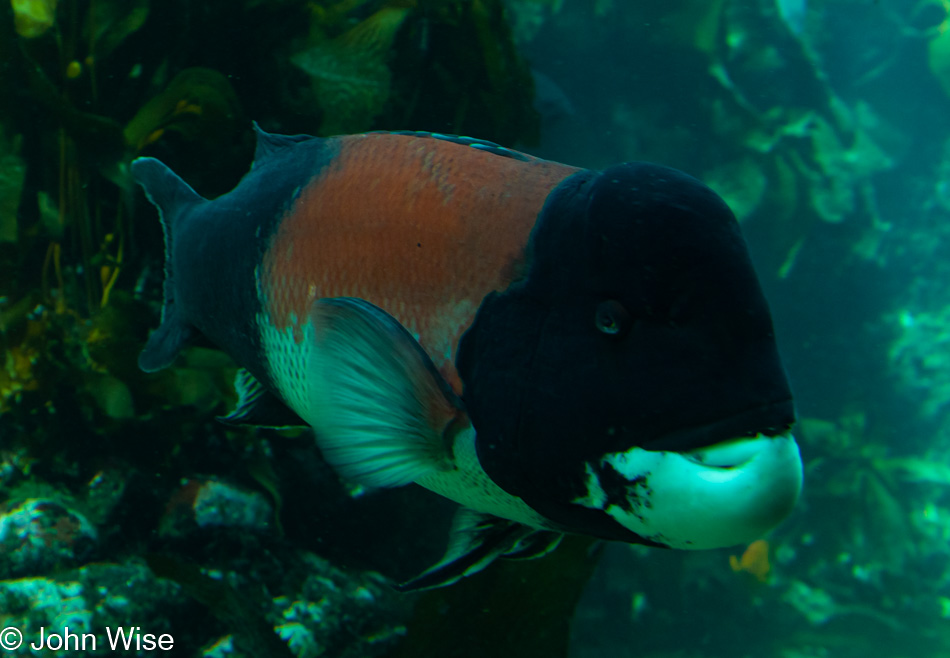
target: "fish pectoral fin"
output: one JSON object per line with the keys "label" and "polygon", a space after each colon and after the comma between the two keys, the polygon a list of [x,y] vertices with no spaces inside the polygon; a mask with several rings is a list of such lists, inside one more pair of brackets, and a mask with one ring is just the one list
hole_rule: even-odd
{"label": "fish pectoral fin", "polygon": [[238,402],[234,410],[226,416],[216,418],[222,423],[235,426],[252,426],[279,429],[304,427],[308,425],[275,395],[269,391],[252,375],[245,368],[240,368],[235,376],[234,386],[238,396]]}
{"label": "fish pectoral fin", "polygon": [[316,300],[310,314],[315,342],[306,371],[311,392],[309,411],[317,442],[325,458],[342,475],[370,486],[383,487],[404,485],[437,471],[454,468],[451,452],[451,434],[465,418],[462,404],[420,345],[398,321],[378,307],[361,299],[340,297]]}
{"label": "fish pectoral fin", "polygon": [[526,539],[540,532],[528,526],[461,506],[454,517],[448,547],[441,561],[418,576],[396,587],[402,592],[432,589],[450,585],[465,577],[478,573],[498,558],[517,550]]}

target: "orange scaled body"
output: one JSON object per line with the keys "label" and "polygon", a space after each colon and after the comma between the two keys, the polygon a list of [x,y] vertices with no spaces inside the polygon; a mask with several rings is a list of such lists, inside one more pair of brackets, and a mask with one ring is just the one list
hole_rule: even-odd
{"label": "orange scaled body", "polygon": [[500,158],[492,153],[433,138],[380,133],[327,139],[339,152],[303,190],[271,239],[262,264],[263,301],[275,329],[293,328],[298,342],[314,299],[345,296],[365,299],[388,311],[415,335],[457,393],[462,390],[452,361],[457,344],[486,293],[504,289],[519,274],[528,238],[547,195],[562,180],[578,169],[561,164],[535,159]]}

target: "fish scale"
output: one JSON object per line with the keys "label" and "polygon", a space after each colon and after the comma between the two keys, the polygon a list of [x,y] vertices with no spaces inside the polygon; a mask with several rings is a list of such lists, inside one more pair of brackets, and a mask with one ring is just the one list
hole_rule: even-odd
{"label": "fish scale", "polygon": [[282,330],[302,321],[314,299],[326,297],[356,297],[373,302],[394,316],[416,336],[459,394],[462,388],[451,358],[480,301],[490,292],[506,288],[517,273],[532,226],[550,190],[578,169],[537,159],[519,160],[425,136],[378,133],[329,139],[338,155],[319,175],[307,183],[271,239],[261,266],[263,301],[274,329]]}

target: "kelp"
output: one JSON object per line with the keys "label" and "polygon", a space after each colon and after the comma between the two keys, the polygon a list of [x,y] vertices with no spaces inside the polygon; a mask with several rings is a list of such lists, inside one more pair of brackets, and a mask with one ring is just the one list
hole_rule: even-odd
{"label": "kelp", "polygon": [[917,33],[928,40],[927,53],[928,64],[931,72],[935,77],[946,94],[950,97],[950,6],[942,0],[919,0],[910,13],[909,24],[904,29]]}
{"label": "kelp", "polygon": [[[835,422],[808,418],[802,419],[799,433],[811,451],[812,457],[806,466],[806,478],[815,473],[821,473],[821,477],[812,479],[822,485],[813,488],[810,499],[825,501],[845,513],[836,516],[826,534],[827,538],[834,537],[838,546],[845,546],[857,564],[870,565],[897,573],[917,554],[915,535],[910,525],[906,497],[899,495],[901,487],[896,468],[889,464],[901,464],[902,460],[895,461],[885,440],[871,431],[865,413],[855,412],[843,416]],[[878,537],[901,537],[901,542],[878,542]]]}
{"label": "kelp", "polygon": [[192,67],[179,72],[168,85],[139,109],[123,130],[126,153],[123,163],[121,184],[129,186],[125,164],[133,157],[140,155],[158,157],[193,185],[202,194],[213,197],[225,192],[232,187],[236,178],[243,174],[250,157],[248,121],[234,88],[224,75],[215,70],[201,67]]}
{"label": "kelp", "polygon": [[[0,52],[11,56],[0,80],[21,90],[22,103],[0,100],[0,209],[0,242],[18,245],[0,263],[11,275],[2,294],[8,309],[27,309],[29,331],[3,335],[7,358],[3,403],[15,404],[24,388],[51,393],[61,376],[82,391],[95,391],[86,398],[113,419],[129,418],[147,408],[141,401],[159,398],[210,409],[228,397],[200,371],[182,368],[169,375],[142,378],[132,358],[112,359],[101,356],[117,346],[111,338],[123,332],[132,343],[120,346],[124,354],[134,355],[150,324],[142,313],[130,324],[120,316],[144,300],[158,309],[163,249],[158,221],[139,222],[133,216],[136,189],[128,176],[128,163],[140,154],[160,157],[204,195],[213,196],[230,189],[247,167],[253,143],[243,105],[259,100],[231,83],[235,78],[209,67],[175,68],[186,55],[173,50],[155,60],[155,41],[172,29],[195,35],[221,16],[226,6],[211,6],[183,28],[156,22],[177,15],[146,0],[18,4],[0,27],[12,36],[0,40]],[[285,73],[300,66],[310,77],[311,132],[350,132],[372,128],[433,128],[486,136],[503,142],[530,141],[536,128],[528,69],[516,52],[500,2],[390,2],[347,0],[310,6],[307,21],[296,21],[301,10],[292,4],[258,3],[249,19],[276,26],[293,19],[299,34],[289,51],[279,49],[271,66]],[[17,15],[33,15],[46,26],[25,36],[16,32]],[[69,346],[72,372],[44,352],[52,344]],[[274,89],[269,71],[264,66],[256,74],[265,89]],[[136,64],[119,64],[118,54],[143,53]],[[286,122],[278,112],[271,117],[256,115],[264,124]],[[116,69],[128,76],[124,86],[112,83]],[[210,39],[207,46],[219,48],[223,42]],[[422,60],[424,67],[405,66]]]}
{"label": "kelp", "polygon": [[[369,129],[423,129],[479,136],[506,144],[537,142],[539,119],[532,106],[533,84],[528,66],[518,54],[501,0],[450,1],[438,0],[371,2],[363,0],[315,6],[309,19],[309,35],[289,49],[289,60],[308,77],[309,94],[290,94],[292,108],[319,119],[319,134],[332,134]],[[296,84],[293,76],[285,84]]]}
{"label": "kelp", "polygon": [[220,148],[227,137],[232,137],[243,116],[237,96],[228,80],[220,73],[211,69],[196,67],[187,69],[177,74],[163,91],[144,104],[124,128],[123,133],[127,148],[136,153],[165,136],[168,131],[178,132],[184,141],[189,142],[205,140]]}
{"label": "kelp", "polygon": [[54,25],[55,19],[57,0],[11,0],[17,34],[24,38],[29,39],[41,36]]}
{"label": "kelp", "polygon": [[322,112],[320,134],[329,135],[351,132],[361,132],[370,128],[389,100],[391,80],[389,64],[396,35],[409,14],[409,8],[385,7],[334,39],[312,38],[316,43],[291,57],[291,61],[311,77],[315,100]]}
{"label": "kelp", "polygon": [[[19,135],[6,136],[0,127],[0,243],[15,243],[18,238],[18,232],[17,213],[19,206],[25,178],[25,164],[20,154],[22,139]],[[0,294],[8,293],[0,288]]]}
{"label": "kelp", "polygon": [[88,43],[87,65],[94,63],[94,58],[102,58],[110,55],[129,37],[143,26],[150,12],[150,0],[116,0],[106,1],[98,0],[90,4],[88,17],[84,27],[84,36]]}
{"label": "kelp", "polygon": [[[148,397],[133,360],[93,359],[117,332],[128,304],[113,305],[114,299],[148,295],[157,308],[162,251],[158,222],[134,223],[130,210],[135,190],[126,171],[131,158],[144,154],[161,157],[204,194],[215,195],[229,189],[248,164],[252,141],[240,94],[227,75],[208,67],[173,69],[177,51],[127,67],[129,85],[115,86],[100,73],[116,70],[116,52],[147,48],[168,27],[154,23],[157,7],[148,0],[61,3],[16,1],[4,29],[12,37],[0,39],[0,49],[10,60],[0,74],[10,89],[20,85],[23,103],[0,100],[0,209],[0,241],[18,246],[3,258],[2,268],[12,273],[3,291],[7,310],[27,309],[29,332],[4,334],[8,362],[4,400],[8,404],[24,386],[48,391],[67,370],[45,366],[44,344],[73,345],[70,365],[90,374],[72,382],[82,390],[96,390],[95,403],[119,419],[143,408],[129,401]],[[400,123],[392,120],[401,107],[430,109],[448,95],[422,71],[393,67],[405,51],[424,52],[449,83],[468,78],[493,91],[488,103],[510,109],[519,94],[529,106],[530,96],[517,76],[526,70],[511,44],[500,4],[492,0],[467,2],[395,3],[349,0],[313,5],[308,22],[302,20],[297,62],[312,75],[319,125],[310,125],[309,132],[350,132],[376,127],[439,127],[406,115]],[[510,142],[522,131],[507,109],[494,110],[493,129],[479,130],[467,117],[490,118],[470,93],[447,100],[457,129],[474,133],[509,131]],[[291,5],[260,3],[253,18],[282,22],[300,10]],[[191,394],[178,397],[209,409],[219,392],[204,384]],[[438,46],[404,39],[407,25],[440,39]],[[135,344],[121,347],[134,355],[149,323],[140,322],[127,334]],[[226,9],[224,4],[194,18],[214,21]],[[128,88],[142,94],[136,104],[128,102]],[[197,23],[184,31],[207,29],[208,25]],[[194,388],[188,385],[169,388],[185,392]],[[289,57],[276,68],[292,66]],[[133,112],[110,111],[132,106]],[[270,77],[263,66],[257,76]]]}
{"label": "kelp", "polygon": [[536,144],[539,134],[539,118],[533,106],[534,84],[527,63],[519,56],[503,3],[499,0],[474,0],[470,2],[446,2],[442,0],[421,0],[396,41],[396,55],[392,63],[394,92],[392,102],[379,119],[388,127],[407,127],[460,134],[475,135],[504,144]]}
{"label": "kelp", "polygon": [[[225,430],[212,420],[234,401],[232,361],[205,346],[188,349],[172,369],[147,376],[138,369],[136,358],[161,309],[164,248],[161,226],[127,173],[132,158],[158,156],[206,197],[228,191],[249,166],[253,145],[249,114],[275,132],[331,133],[378,129],[431,129],[473,134],[509,144],[532,141],[537,135],[530,73],[516,50],[500,0],[289,2],[244,2],[242,11],[221,0],[195,5],[182,0],[82,0],[16,3],[0,15],[0,269],[0,437],[0,498],[54,481],[56,490],[93,506],[89,514],[102,524],[101,559],[161,553],[168,559],[149,560],[155,571],[177,582],[223,624],[250,632],[247,641],[257,655],[286,655],[288,646],[249,608],[196,571],[189,555],[196,545],[155,536],[163,507],[182,478],[198,473],[226,473],[269,495],[280,517],[289,515],[286,537],[278,530],[273,542],[306,542],[297,488],[289,490],[277,458],[300,460],[286,451],[275,458],[258,435]],[[379,518],[370,534],[363,519],[329,517],[353,535],[326,553],[352,556],[359,541],[422,526],[399,520],[407,504],[363,505]],[[438,530],[419,530],[400,551],[378,549],[395,572],[422,554]],[[583,587],[582,574],[562,580],[559,608],[552,603],[545,620],[568,614],[571,593]],[[406,492],[398,492],[392,501],[416,500]],[[315,543],[329,542],[330,530]]]}
{"label": "kelp", "polygon": [[[656,19],[672,26],[673,42],[700,55],[720,90],[713,104],[713,131],[738,151],[708,173],[713,182],[732,179],[732,186],[746,189],[741,196],[721,184],[744,218],[765,217],[770,222],[769,237],[782,258],[778,276],[787,278],[808,237],[819,222],[840,223],[864,215],[871,219],[853,250],[858,259],[880,260],[879,244],[889,225],[878,214],[871,177],[892,167],[903,145],[889,139],[891,133],[866,102],[849,107],[831,87],[820,58],[803,32],[760,0],[750,3],[680,1]],[[788,72],[783,85],[768,82]]]}

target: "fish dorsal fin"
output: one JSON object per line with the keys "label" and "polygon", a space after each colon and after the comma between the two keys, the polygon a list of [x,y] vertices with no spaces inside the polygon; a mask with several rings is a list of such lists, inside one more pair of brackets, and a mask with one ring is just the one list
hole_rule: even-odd
{"label": "fish dorsal fin", "polygon": [[504,157],[526,162],[532,160],[532,158],[523,153],[502,146],[496,143],[485,140],[470,137],[431,132],[415,131],[391,131],[387,134],[392,134],[431,138],[454,143],[470,147]]}
{"label": "fish dorsal fin", "polygon": [[255,120],[253,127],[256,137],[256,143],[255,152],[252,164],[252,169],[256,168],[268,160],[276,153],[300,143],[319,138],[309,135],[302,134],[296,135],[284,135],[269,133],[260,128]]}
{"label": "fish dorsal fin", "polygon": [[528,526],[470,509],[461,506],[454,517],[447,550],[441,561],[418,576],[396,587],[401,591],[412,591],[437,588],[453,584],[462,578],[480,572],[499,557],[524,558],[537,557],[551,551],[559,543],[561,535],[548,531],[540,531]]}
{"label": "fish dorsal fin", "polygon": [[278,429],[298,427],[303,427],[307,425],[297,414],[290,409],[275,395],[269,391],[246,369],[240,368],[235,376],[234,386],[239,398],[235,408],[229,415],[218,417],[219,421],[229,425],[262,427]]}
{"label": "fish dorsal fin", "polygon": [[343,475],[370,486],[383,487],[404,485],[437,471],[453,468],[450,444],[451,434],[464,416],[461,403],[420,345],[399,322],[383,310],[364,300],[353,298],[317,299],[310,313],[315,342],[306,374],[310,389],[309,418],[323,456]]}

